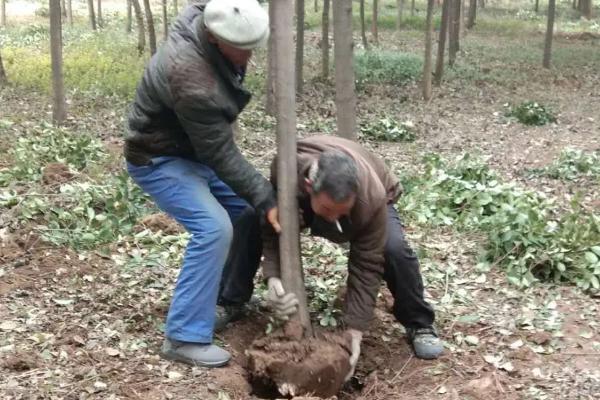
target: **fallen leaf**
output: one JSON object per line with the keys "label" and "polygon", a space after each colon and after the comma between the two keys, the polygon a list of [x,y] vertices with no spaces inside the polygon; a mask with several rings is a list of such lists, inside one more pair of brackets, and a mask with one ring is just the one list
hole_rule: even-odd
{"label": "fallen leaf", "polygon": [[108,355],[112,357],[117,356],[120,354],[119,350],[118,350],[114,348],[106,348],[106,350],[105,350]]}
{"label": "fallen leaf", "polygon": [[69,305],[73,303],[75,301],[72,299],[53,299],[55,298],[51,299],[57,304],[63,306]]}
{"label": "fallen leaf", "polygon": [[475,346],[479,344],[479,339],[477,336],[469,335],[464,338],[464,341],[470,345]]}
{"label": "fallen leaf", "polygon": [[0,329],[4,331],[11,331],[17,328],[18,326],[18,324],[14,321],[5,321],[0,324]]}
{"label": "fallen leaf", "polygon": [[167,375],[170,380],[176,380],[180,379],[183,375],[180,373],[176,371],[169,371]]}

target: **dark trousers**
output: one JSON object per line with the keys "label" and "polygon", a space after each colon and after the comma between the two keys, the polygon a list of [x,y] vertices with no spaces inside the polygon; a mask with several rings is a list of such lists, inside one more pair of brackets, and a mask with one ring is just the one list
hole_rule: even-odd
{"label": "dark trousers", "polygon": [[[416,328],[427,327],[433,324],[435,316],[433,309],[425,300],[423,296],[424,289],[418,261],[416,255],[406,240],[400,218],[393,206],[389,204],[388,209],[387,233],[388,235],[385,247],[384,279],[394,299],[393,314],[399,322],[407,328]],[[250,211],[239,217],[234,226],[234,236],[228,261],[224,269],[219,300],[220,305],[236,304],[248,302],[252,294],[253,288],[253,279],[260,261],[261,248],[259,222],[256,215]]]}

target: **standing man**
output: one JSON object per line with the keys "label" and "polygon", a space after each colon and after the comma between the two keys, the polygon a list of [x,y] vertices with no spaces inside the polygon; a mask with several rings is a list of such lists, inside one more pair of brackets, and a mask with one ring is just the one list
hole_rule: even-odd
{"label": "standing man", "polygon": [[136,183],[155,200],[158,206],[185,227],[191,234],[166,321],[166,335],[161,352],[163,357],[199,366],[214,367],[225,365],[231,357],[228,352],[212,343],[217,296],[222,271],[229,252],[233,233],[232,222],[253,207],[262,219],[266,218],[275,231],[279,231],[274,193],[271,184],[248,163],[235,144],[231,125],[249,101],[251,95],[242,85],[244,74],[253,49],[266,42],[269,31],[268,15],[256,0],[213,0],[196,2],[185,9],[175,23],[166,42],[150,60],[144,72],[128,117],[129,130],[125,142],[125,156],[129,173]]}
{"label": "standing man", "polygon": [[[401,221],[393,205],[401,194],[401,184],[380,159],[355,142],[333,136],[315,136],[298,141],[298,198],[303,228],[311,228],[311,234],[323,237],[337,243],[350,242],[347,287],[344,308],[344,322],[352,338],[353,353],[351,359],[353,371],[359,355],[362,333],[368,326],[373,316],[378,292],[383,277],[394,298],[393,314],[404,326],[417,357],[425,359],[436,359],[444,349],[433,326],[434,310],[424,299],[424,290],[417,257],[406,240]],[[294,294],[285,292],[280,281],[278,239],[273,231],[266,227],[263,239],[263,273],[268,285],[268,299],[277,315],[285,317],[296,312],[298,302]],[[257,269],[226,271],[223,280],[227,283],[238,279],[238,283],[226,285],[221,292],[221,302],[250,298],[252,287],[250,283]],[[271,181],[276,186],[275,161],[272,165]],[[246,287],[251,289],[244,292],[239,290]]]}

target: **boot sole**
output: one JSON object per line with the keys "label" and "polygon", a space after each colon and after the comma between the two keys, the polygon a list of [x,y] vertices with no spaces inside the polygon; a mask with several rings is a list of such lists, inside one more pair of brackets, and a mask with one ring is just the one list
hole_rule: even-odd
{"label": "boot sole", "polygon": [[229,363],[230,359],[222,361],[209,362],[197,361],[192,359],[167,352],[160,351],[160,355],[162,358],[167,360],[181,362],[189,365],[208,368],[216,368],[224,366]]}

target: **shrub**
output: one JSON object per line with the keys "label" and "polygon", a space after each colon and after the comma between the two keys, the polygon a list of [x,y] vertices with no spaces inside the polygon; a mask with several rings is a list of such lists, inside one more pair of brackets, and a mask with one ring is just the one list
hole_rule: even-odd
{"label": "shrub", "polygon": [[384,83],[400,85],[415,81],[420,77],[422,70],[422,59],[414,55],[398,52],[376,51],[364,51],[356,54],[355,59],[355,69],[356,79],[359,86],[364,83]]}
{"label": "shrub", "polygon": [[398,123],[396,120],[388,118],[384,118],[371,122],[366,122],[361,124],[360,129],[362,136],[381,141],[400,142],[407,142],[414,141],[416,136],[413,123],[409,121]]}
{"label": "shrub", "polygon": [[515,118],[520,122],[526,125],[542,126],[551,122],[556,122],[556,118],[548,108],[536,102],[528,101],[516,106],[509,106],[506,116]]}
{"label": "shrub", "polygon": [[544,168],[532,170],[531,172],[536,175],[548,176],[549,178],[571,180],[583,177],[600,177],[600,153],[594,152],[589,154],[577,149],[570,148],[562,151],[558,159],[551,164]]}

